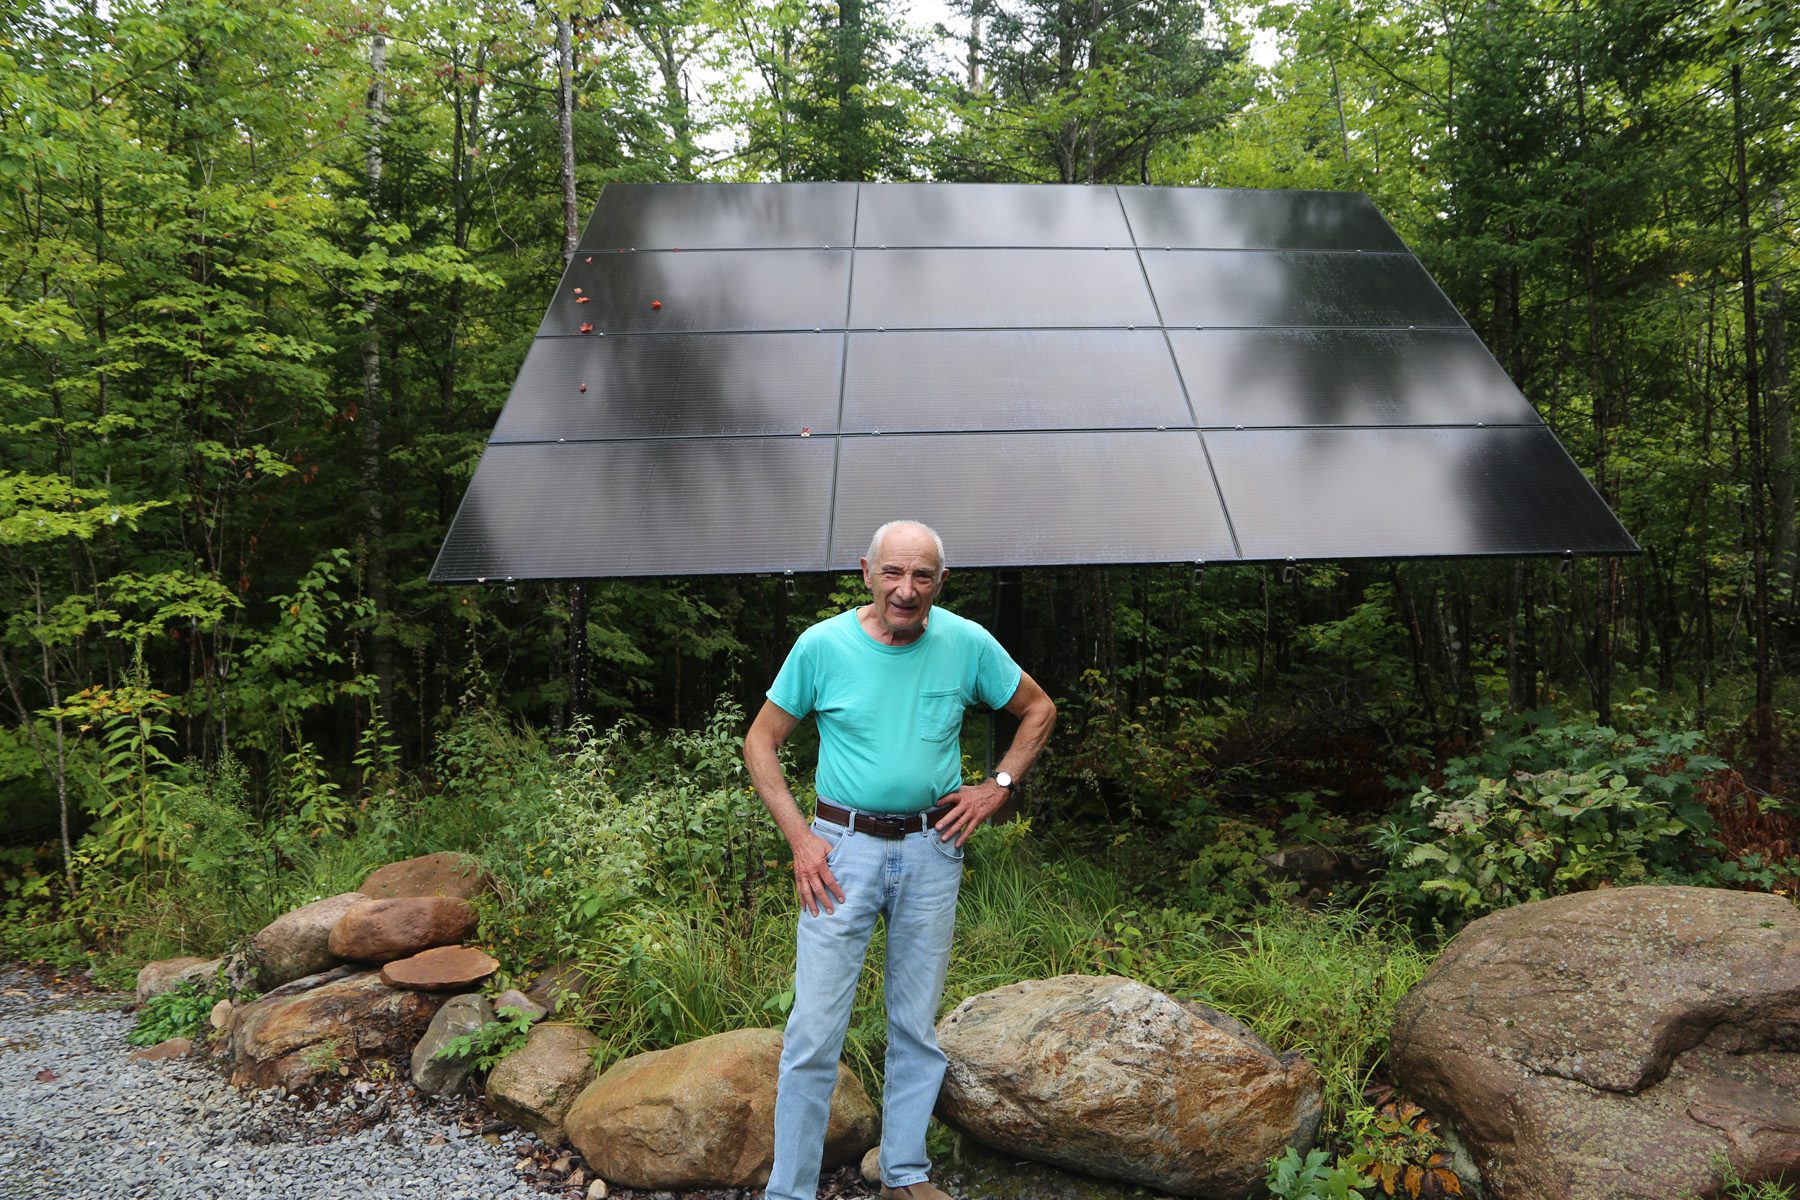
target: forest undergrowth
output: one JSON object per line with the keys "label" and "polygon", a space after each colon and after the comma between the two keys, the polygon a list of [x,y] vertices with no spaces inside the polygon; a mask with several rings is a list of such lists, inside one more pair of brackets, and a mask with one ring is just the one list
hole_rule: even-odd
{"label": "forest undergrowth", "polygon": [[[1786,788],[1799,761],[1791,741],[1759,751],[1731,733],[1713,739],[1642,713],[1619,730],[1545,712],[1493,721],[1482,740],[1436,762],[1416,754],[1390,760],[1381,803],[1321,786],[1323,760],[1274,756],[1230,762],[1231,747],[1271,743],[1188,712],[1159,729],[1146,711],[1123,718],[1099,687],[1079,704],[1038,776],[1024,817],[972,837],[945,1004],[1019,980],[1071,973],[1122,975],[1235,1015],[1278,1051],[1300,1050],[1324,1081],[1327,1157],[1273,1164],[1275,1195],[1306,1196],[1380,1185],[1381,1160],[1429,1162],[1442,1143],[1408,1123],[1382,1062],[1395,1007],[1456,929],[1487,911],[1570,891],[1653,881],[1794,892],[1795,817],[1756,777]],[[448,727],[427,770],[400,772],[373,738],[360,782],[332,780],[301,745],[263,796],[243,763],[153,763],[144,779],[94,762],[90,822],[65,877],[50,846],[7,862],[0,956],[93,967],[99,980],[124,987],[142,962],[183,953],[226,954],[283,910],[356,887],[375,866],[415,855],[457,849],[479,857],[496,885],[480,902],[480,943],[503,963],[495,986],[527,986],[555,967],[564,983],[561,1012],[599,1034],[598,1065],[727,1030],[781,1024],[791,1001],[792,889],[785,846],[745,778],[738,749],[746,714],[728,699],[696,730],[657,731],[630,721],[551,734],[478,710]],[[877,932],[846,1046],[846,1062],[873,1093],[881,1084],[881,933]],[[181,996],[148,1014],[158,1025],[206,1011],[205,997]],[[1182,742],[1212,746],[1211,758],[1171,756],[1167,747]],[[968,769],[980,775],[977,739],[970,729]]]}

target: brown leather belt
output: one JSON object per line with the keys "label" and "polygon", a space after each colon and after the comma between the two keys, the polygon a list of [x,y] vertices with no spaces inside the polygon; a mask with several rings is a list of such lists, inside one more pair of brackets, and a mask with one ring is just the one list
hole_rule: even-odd
{"label": "brown leather belt", "polygon": [[905,815],[883,816],[860,812],[852,812],[822,799],[817,802],[816,813],[819,818],[831,823],[848,827],[857,833],[867,833],[875,837],[892,840],[901,838],[934,827],[954,810],[947,806]]}

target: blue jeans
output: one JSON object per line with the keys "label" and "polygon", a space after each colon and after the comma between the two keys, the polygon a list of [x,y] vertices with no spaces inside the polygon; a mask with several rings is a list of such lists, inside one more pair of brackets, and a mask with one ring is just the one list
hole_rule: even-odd
{"label": "blue jeans", "polygon": [[832,1093],[864,955],[878,915],[886,920],[885,996],[888,1032],[882,1109],[881,1176],[884,1186],[901,1187],[929,1178],[925,1136],[947,1063],[934,1031],[947,970],[962,870],[962,851],[929,829],[891,841],[815,820],[812,831],[835,845],[827,861],[846,897],[832,912],[798,916],[795,999],[785,1033],[775,1111],[774,1158],[765,1200],[815,1200]]}

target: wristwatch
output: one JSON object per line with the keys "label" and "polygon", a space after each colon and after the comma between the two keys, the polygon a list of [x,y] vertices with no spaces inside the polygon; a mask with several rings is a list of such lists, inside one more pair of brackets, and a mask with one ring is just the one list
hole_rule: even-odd
{"label": "wristwatch", "polygon": [[994,781],[1011,793],[1016,791],[1018,784],[1008,772],[999,771],[994,774]]}

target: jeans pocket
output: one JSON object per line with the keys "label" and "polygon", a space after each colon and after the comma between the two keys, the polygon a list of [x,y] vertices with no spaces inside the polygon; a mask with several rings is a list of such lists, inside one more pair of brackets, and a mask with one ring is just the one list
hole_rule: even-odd
{"label": "jeans pocket", "polygon": [[810,828],[814,834],[823,838],[831,844],[832,848],[828,853],[826,867],[834,870],[842,852],[849,839],[848,831],[844,827],[815,818]]}
{"label": "jeans pocket", "polygon": [[958,863],[962,862],[964,858],[964,849],[957,845],[954,838],[947,841],[940,837],[935,830],[928,830],[927,834],[937,852],[947,860]]}

